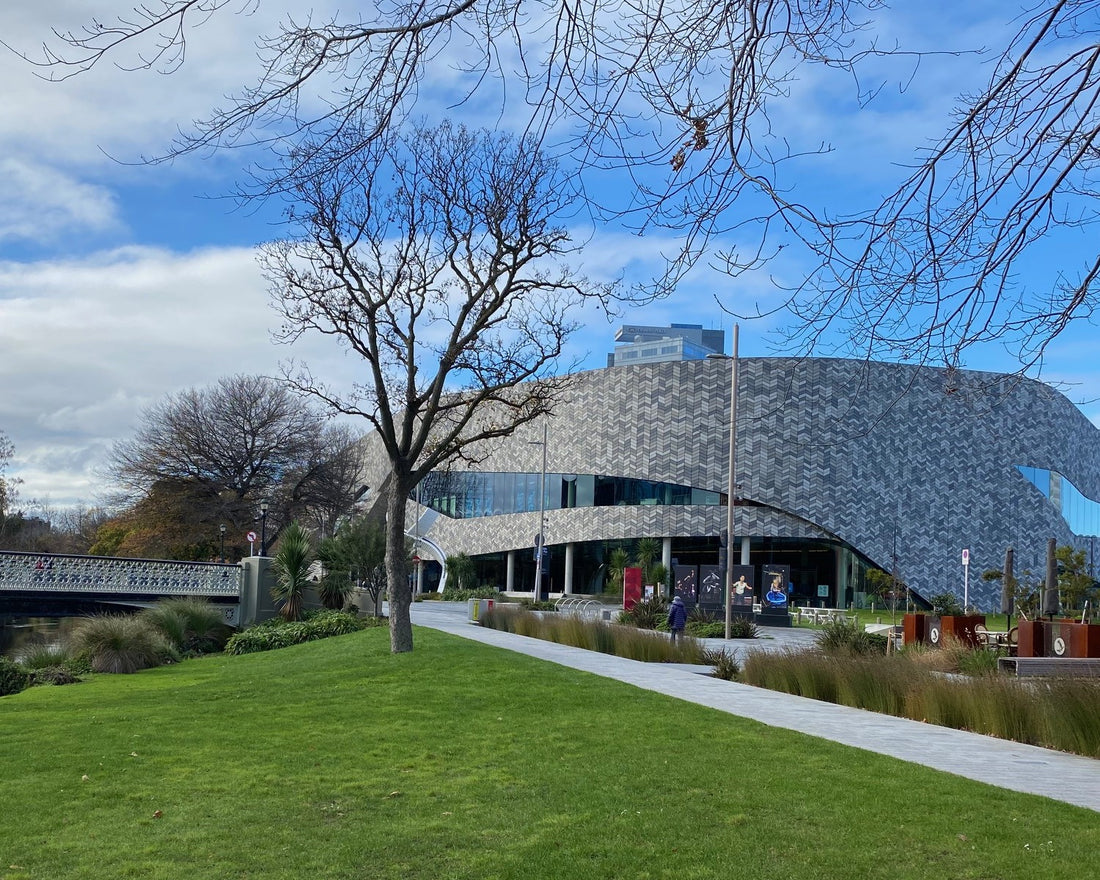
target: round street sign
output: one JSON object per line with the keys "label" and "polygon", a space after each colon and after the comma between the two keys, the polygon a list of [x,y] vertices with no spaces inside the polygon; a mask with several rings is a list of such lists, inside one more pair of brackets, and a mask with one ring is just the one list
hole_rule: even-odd
{"label": "round street sign", "polygon": [[250,542],[250,543],[254,543],[257,539],[257,535],[254,531],[250,531],[246,536],[246,540]]}

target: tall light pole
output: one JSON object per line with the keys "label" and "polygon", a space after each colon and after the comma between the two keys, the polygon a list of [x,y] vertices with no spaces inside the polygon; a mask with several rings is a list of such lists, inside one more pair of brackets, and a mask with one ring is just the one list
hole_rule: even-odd
{"label": "tall light pole", "polygon": [[269,507],[269,503],[267,499],[263,499],[260,506],[261,516],[261,549],[260,556],[265,558],[267,554],[266,535],[266,520]]}
{"label": "tall light pole", "polygon": [[219,560],[221,563],[225,563],[224,550],[224,545],[226,530],[226,525],[222,522],[219,526],[220,540]]}
{"label": "tall light pole", "polygon": [[[534,590],[534,599],[537,603],[541,598],[542,562],[545,549],[545,492],[547,457],[547,427],[544,423],[543,439],[541,443],[542,449],[542,461],[539,498],[539,528],[536,543],[536,566]],[[530,445],[539,445],[539,441],[530,441]]]}
{"label": "tall light pole", "polygon": [[732,629],[732,559],[734,536],[734,516],[736,485],[736,432],[738,385],[738,357],[739,327],[735,322],[733,329],[731,364],[731,393],[729,435],[729,458],[727,520],[727,544],[725,582],[725,638],[730,640]]}

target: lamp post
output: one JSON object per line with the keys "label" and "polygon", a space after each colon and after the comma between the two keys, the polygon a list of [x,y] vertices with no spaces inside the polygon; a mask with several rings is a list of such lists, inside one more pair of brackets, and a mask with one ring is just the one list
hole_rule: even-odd
{"label": "lamp post", "polygon": [[734,516],[736,485],[736,428],[737,412],[739,327],[735,322],[733,329],[731,364],[731,392],[729,438],[729,461],[727,517],[727,562],[725,576],[725,638],[730,640],[732,627],[732,566],[731,561],[734,536]]}
{"label": "lamp post", "polygon": [[263,499],[260,504],[261,518],[261,541],[260,556],[264,558],[267,554],[266,535],[266,522],[269,505],[268,499]]}
{"label": "lamp post", "polygon": [[219,526],[220,540],[219,557],[219,561],[223,563],[225,562],[224,551],[224,545],[226,530],[226,525],[222,522]]}
{"label": "lamp post", "polygon": [[536,566],[534,590],[534,599],[537,603],[541,599],[542,563],[545,547],[545,492],[547,457],[547,427],[544,423],[543,441],[529,441],[530,445],[542,445],[542,462],[539,497],[539,528],[536,543]]}
{"label": "lamp post", "polygon": [[[736,484],[736,433],[737,411],[739,324],[733,326],[731,362],[731,378],[730,382],[731,394],[729,426],[729,459],[727,497],[727,520],[726,524],[727,542],[726,565],[724,590],[725,612],[725,639],[730,639],[732,635],[732,560],[734,536],[734,515]],[[721,359],[722,355],[715,354],[707,356]]]}

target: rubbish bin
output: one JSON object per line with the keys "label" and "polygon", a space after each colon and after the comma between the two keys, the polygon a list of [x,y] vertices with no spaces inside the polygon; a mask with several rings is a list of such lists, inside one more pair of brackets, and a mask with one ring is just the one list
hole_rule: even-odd
{"label": "rubbish bin", "polygon": [[468,621],[474,623],[479,623],[481,618],[487,611],[493,607],[494,600],[481,598],[483,599],[468,599]]}

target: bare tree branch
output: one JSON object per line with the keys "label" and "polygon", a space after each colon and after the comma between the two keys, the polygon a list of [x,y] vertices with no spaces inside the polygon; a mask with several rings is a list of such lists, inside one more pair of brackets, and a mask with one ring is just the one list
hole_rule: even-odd
{"label": "bare tree branch", "polygon": [[[394,651],[412,648],[404,533],[404,504],[415,485],[426,473],[453,460],[474,456],[477,446],[549,413],[570,384],[560,361],[566,340],[577,327],[570,313],[587,300],[608,304],[617,293],[615,284],[588,282],[564,262],[575,249],[561,222],[573,212],[580,195],[569,177],[530,140],[445,125],[416,129],[407,136],[363,141],[357,131],[304,146],[289,159],[297,173],[291,221],[300,236],[267,246],[262,263],[283,319],[282,336],[290,340],[312,333],[332,337],[357,356],[366,376],[348,394],[322,387],[305,369],[289,374],[290,382],[341,412],[365,418],[376,431],[388,460],[388,567],[390,581],[391,643]],[[350,144],[367,144],[355,153]]]}

